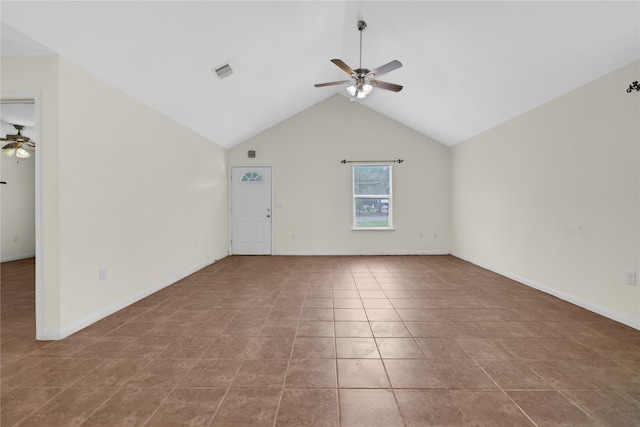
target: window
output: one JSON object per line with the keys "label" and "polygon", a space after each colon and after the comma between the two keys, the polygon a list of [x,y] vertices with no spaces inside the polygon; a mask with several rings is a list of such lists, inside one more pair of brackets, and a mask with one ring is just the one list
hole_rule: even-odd
{"label": "window", "polygon": [[240,182],[262,182],[263,180],[262,176],[259,173],[255,172],[247,172],[241,177]]}
{"label": "window", "polygon": [[384,229],[388,230],[393,228],[392,217],[392,169],[391,164],[353,164],[353,229]]}

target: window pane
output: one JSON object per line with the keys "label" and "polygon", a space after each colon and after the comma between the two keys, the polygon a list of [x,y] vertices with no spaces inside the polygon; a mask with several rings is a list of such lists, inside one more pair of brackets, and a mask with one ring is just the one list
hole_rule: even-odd
{"label": "window pane", "polygon": [[355,200],[355,226],[360,227],[389,227],[389,198],[363,198],[357,197]]}
{"label": "window pane", "polygon": [[240,182],[262,182],[263,180],[262,176],[258,173],[254,172],[247,172],[241,177]]}
{"label": "window pane", "polygon": [[390,165],[364,165],[362,166],[354,166],[354,195],[390,195]]}

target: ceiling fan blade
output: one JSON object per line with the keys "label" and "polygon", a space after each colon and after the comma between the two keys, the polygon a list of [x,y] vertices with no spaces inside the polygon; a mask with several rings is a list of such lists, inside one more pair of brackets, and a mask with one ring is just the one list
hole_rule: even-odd
{"label": "ceiling fan blade", "polygon": [[27,145],[31,147],[36,147],[36,143],[33,141],[29,141],[25,143]]}
{"label": "ceiling fan blade", "polygon": [[338,85],[350,82],[348,81],[350,80],[346,80],[342,81],[338,81],[325,83],[316,84],[313,86],[318,87],[323,87],[337,85]]}
{"label": "ceiling fan blade", "polygon": [[403,66],[401,62],[397,60],[394,60],[373,70],[368,73],[368,76],[377,77],[382,75],[399,68]]}
{"label": "ceiling fan blade", "polygon": [[396,92],[402,91],[403,87],[404,86],[391,83],[374,80],[371,80],[371,82],[375,83],[376,87],[379,88]]}
{"label": "ceiling fan blade", "polygon": [[9,143],[2,147],[2,150],[12,148],[16,148],[15,145],[15,143]]}
{"label": "ceiling fan blade", "polygon": [[352,75],[356,73],[345,63],[342,60],[338,59],[331,59],[331,62],[338,66],[340,68],[344,71],[350,75]]}

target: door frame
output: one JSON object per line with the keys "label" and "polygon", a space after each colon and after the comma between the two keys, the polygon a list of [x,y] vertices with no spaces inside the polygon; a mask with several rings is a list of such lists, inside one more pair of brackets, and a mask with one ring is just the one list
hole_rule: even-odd
{"label": "door frame", "polygon": [[269,168],[271,173],[270,209],[271,213],[271,241],[270,254],[264,256],[274,255],[275,241],[275,217],[276,217],[273,206],[274,206],[274,168],[272,165],[258,164],[234,164],[229,166],[228,177],[228,192],[229,196],[228,201],[228,219],[229,217],[228,226],[229,233],[228,246],[228,254],[233,256],[232,240],[233,242],[233,215],[232,211],[233,195],[233,186],[232,173],[234,168]]}
{"label": "door frame", "polygon": [[[45,277],[43,269],[44,263],[43,235],[42,192],[42,176],[43,152],[40,148],[35,156],[35,259],[35,340],[44,340],[44,325],[46,301],[45,282]],[[40,147],[43,143],[42,132],[42,119],[41,115],[42,107],[41,91],[2,91],[0,94],[0,99],[4,102],[12,100],[19,102],[33,102],[34,106],[35,139]]]}

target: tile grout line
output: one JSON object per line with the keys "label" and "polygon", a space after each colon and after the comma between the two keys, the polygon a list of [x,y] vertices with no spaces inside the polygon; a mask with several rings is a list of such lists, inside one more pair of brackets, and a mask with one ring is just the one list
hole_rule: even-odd
{"label": "tile grout line", "polygon": [[[293,336],[293,340],[286,367],[278,401],[275,412],[272,426],[275,427],[277,423],[277,420],[282,400],[284,394],[286,381],[290,366],[293,353],[295,347],[295,343],[300,324],[302,320],[302,312],[304,309],[304,304],[306,301],[306,296],[308,292],[309,286],[309,279],[307,276],[307,281],[305,289],[305,293],[302,305],[300,309],[300,313],[296,327],[296,330]],[[291,276],[291,272],[287,280],[288,281]],[[279,296],[282,292],[282,288],[279,294]],[[286,288],[286,281],[284,286]]]}
{"label": "tile grout line", "polygon": [[[379,354],[381,363],[385,372],[394,401],[399,415],[401,419],[404,426],[408,425],[407,424],[405,416],[402,411],[399,403],[395,388],[392,383],[390,377],[388,373],[387,367],[383,357],[379,350],[377,339],[376,339],[374,335],[374,341]],[[400,319],[402,324],[404,325],[404,321],[399,315],[394,306],[394,310]],[[369,325],[373,336],[373,330],[369,321]],[[412,338],[417,346],[420,348],[413,336]],[[387,301],[389,300],[387,296]],[[422,349],[419,350],[422,352]]]}

